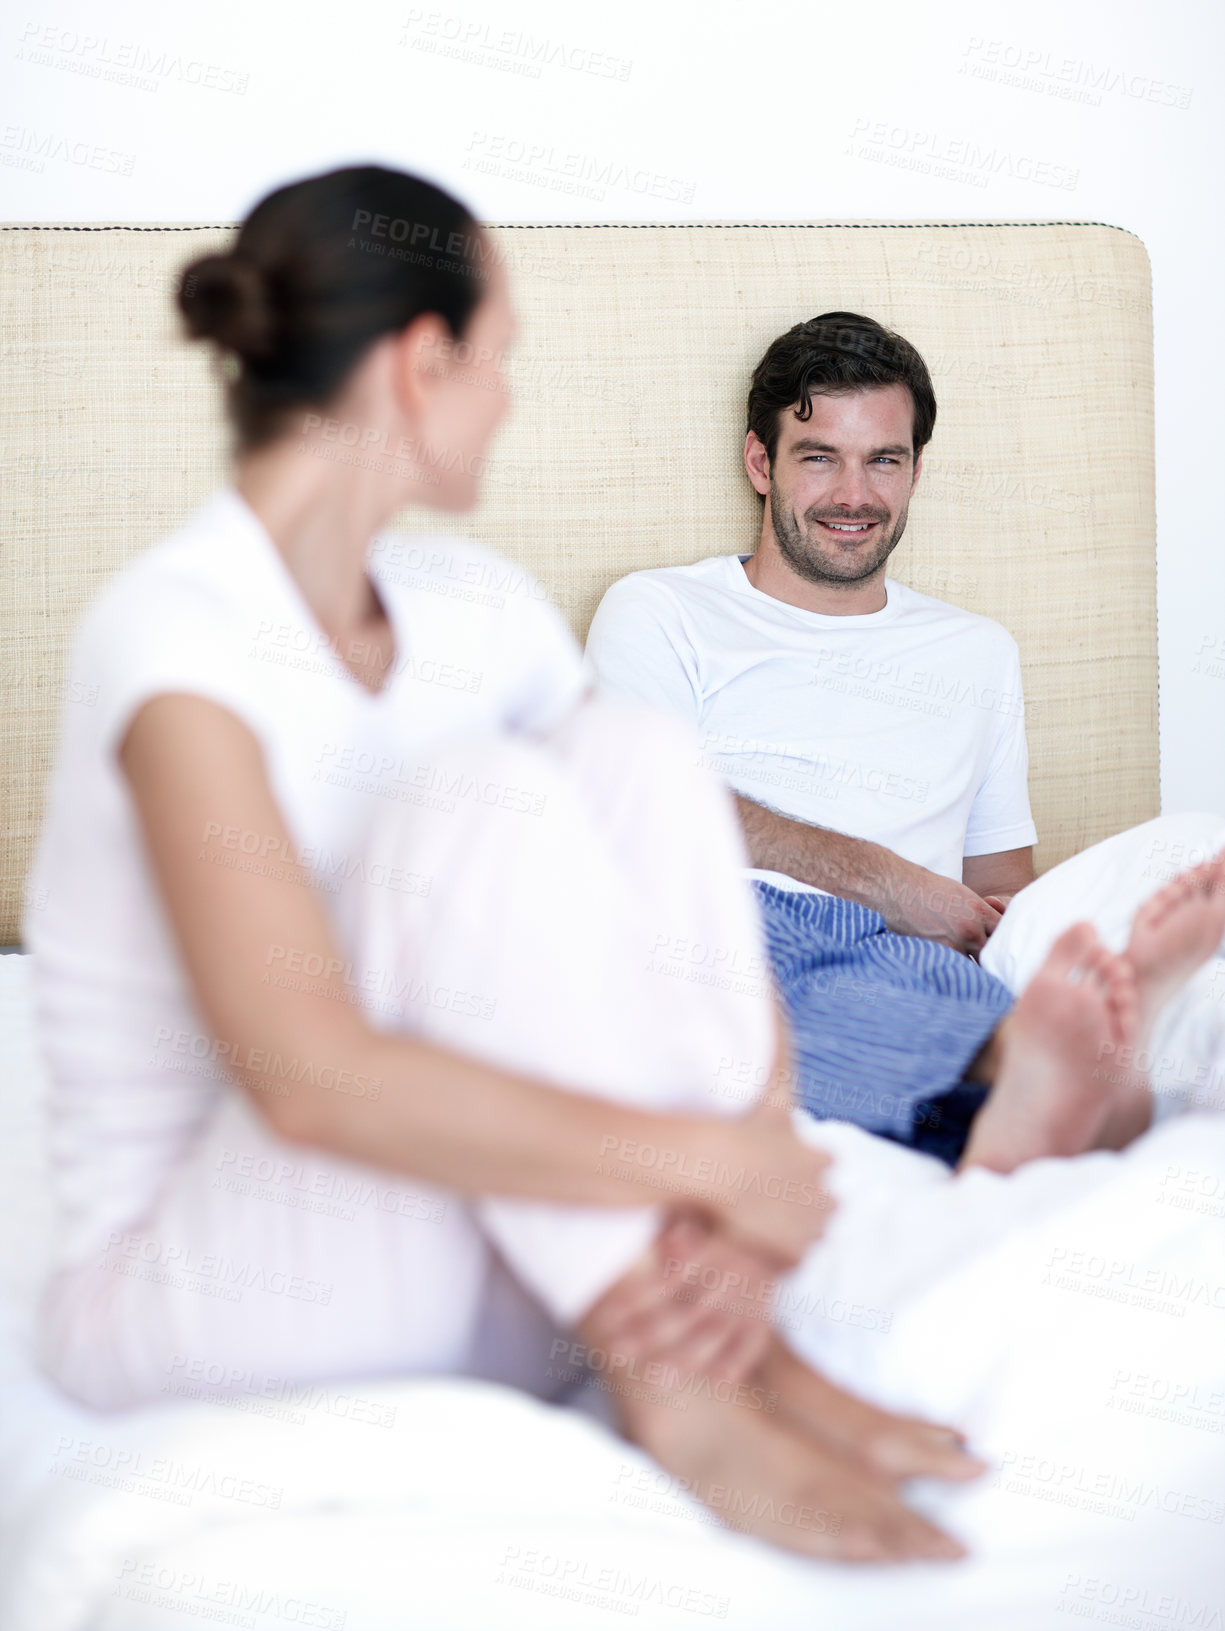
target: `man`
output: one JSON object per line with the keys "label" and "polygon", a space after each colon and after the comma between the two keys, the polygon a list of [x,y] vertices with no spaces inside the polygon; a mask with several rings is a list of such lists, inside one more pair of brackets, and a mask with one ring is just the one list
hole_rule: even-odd
{"label": "man", "polygon": [[[869,318],[836,311],[798,325],[774,341],[753,373],[744,466],[764,505],[757,552],[635,573],[610,587],[593,620],[587,650],[603,688],[681,713],[700,728],[705,756],[735,790],[773,963],[794,1029],[801,1097],[815,1114],[846,1119],[956,1161],[995,1077],[999,1026],[1013,1005],[1010,991],[973,962],[1014,894],[1034,878],[1023,703],[1017,645],[1002,627],[888,579],[886,565],[903,534],[937,409],[929,372],[915,347]],[[1138,1095],[1100,1130],[1104,1142],[1135,1136],[1150,1112]]]}

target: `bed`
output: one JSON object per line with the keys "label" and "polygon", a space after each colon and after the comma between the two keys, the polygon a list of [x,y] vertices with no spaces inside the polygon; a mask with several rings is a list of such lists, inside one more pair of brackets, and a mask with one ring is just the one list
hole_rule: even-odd
{"label": "bed", "polygon": [[[770,226],[496,227],[520,308],[514,416],[489,465],[483,507],[463,525],[538,575],[582,634],[603,589],[625,571],[751,547],[756,503],[738,468],[746,374],[777,331],[826,309],[864,310],[914,339],[932,367],[941,413],[897,574],[919,588],[1002,620],[1020,643],[1030,717],[1031,789],[1043,868],[1158,812],[1151,330],[1147,256],[1134,236],[1097,224],[807,224]],[[64,1402],[35,1375],[30,1339],[33,1292],[50,1246],[40,1106],[42,1068],[30,1023],[27,958],[2,956],[0,1373],[6,1398],[0,1440],[0,1622],[11,1631],[143,1631],[202,1619],[259,1627],[513,1627],[726,1624],[1031,1628],[1128,1611],[1160,1624],[1162,1593],[1222,1621],[1204,1546],[1220,1522],[1148,1526],[1141,1560],[1128,1523],[1040,1498],[1003,1523],[997,1484],[962,1493],[917,1489],[914,1499],[974,1540],[972,1564],[895,1572],[802,1564],[723,1530],[600,1422],[585,1396],[563,1410],[479,1382],[385,1382],[220,1407],[177,1398],[158,1410],[100,1419]],[[75,615],[115,568],[182,518],[226,473],[216,388],[204,356],[176,341],[170,300],[178,268],[231,233],[225,225],[0,227],[0,338],[5,358],[0,643],[8,701],[0,725],[4,818],[0,825],[0,941],[14,943],[59,709],[91,703],[63,693],[63,658]],[[1006,1444],[1018,1392],[1004,1388],[971,1425]],[[1180,1465],[1200,1481],[1219,1441],[1199,1432]]]}

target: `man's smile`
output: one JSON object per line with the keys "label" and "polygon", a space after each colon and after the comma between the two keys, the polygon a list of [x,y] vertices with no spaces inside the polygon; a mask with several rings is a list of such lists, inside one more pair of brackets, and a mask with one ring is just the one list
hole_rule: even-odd
{"label": "man's smile", "polygon": [[827,531],[835,534],[841,539],[856,540],[865,537],[881,523],[877,520],[839,521],[828,521],[821,518],[815,518],[817,525]]}

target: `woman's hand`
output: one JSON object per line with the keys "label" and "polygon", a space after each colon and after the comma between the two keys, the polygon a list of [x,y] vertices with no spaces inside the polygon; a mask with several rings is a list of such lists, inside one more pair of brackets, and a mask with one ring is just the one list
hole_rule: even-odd
{"label": "woman's hand", "polygon": [[712,1136],[721,1147],[708,1197],[709,1214],[714,1227],[738,1246],[761,1257],[777,1271],[797,1264],[811,1244],[823,1234],[836,1202],[822,1181],[832,1157],[800,1140],[793,1129],[790,1112],[771,1104],[763,1104],[741,1119],[718,1128]]}
{"label": "woman's hand", "polygon": [[630,1371],[649,1380],[648,1366],[661,1385],[680,1386],[700,1375],[734,1387],[759,1369],[774,1340],[772,1323],[775,1274],[771,1264],[690,1217],[680,1214],[668,1224],[645,1255],[583,1320],[583,1340],[615,1356],[619,1373]]}
{"label": "woman's hand", "polygon": [[759,1371],[773,1343],[773,1268],[766,1262],[684,1213],[673,1218],[649,1250],[582,1321],[582,1340],[612,1355],[618,1373],[642,1378],[644,1387],[683,1388],[700,1376],[732,1389]]}

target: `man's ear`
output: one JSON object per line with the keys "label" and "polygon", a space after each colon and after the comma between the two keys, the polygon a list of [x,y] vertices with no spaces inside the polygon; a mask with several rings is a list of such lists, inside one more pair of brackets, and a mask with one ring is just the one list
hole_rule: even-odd
{"label": "man's ear", "polygon": [[766,448],[754,431],[750,430],[746,436],[744,455],[745,468],[751,482],[758,494],[764,497],[770,492],[770,460]]}
{"label": "man's ear", "polygon": [[912,485],[911,490],[912,494],[916,487],[921,473],[922,467],[923,452],[921,451],[915,459],[912,480]]}

